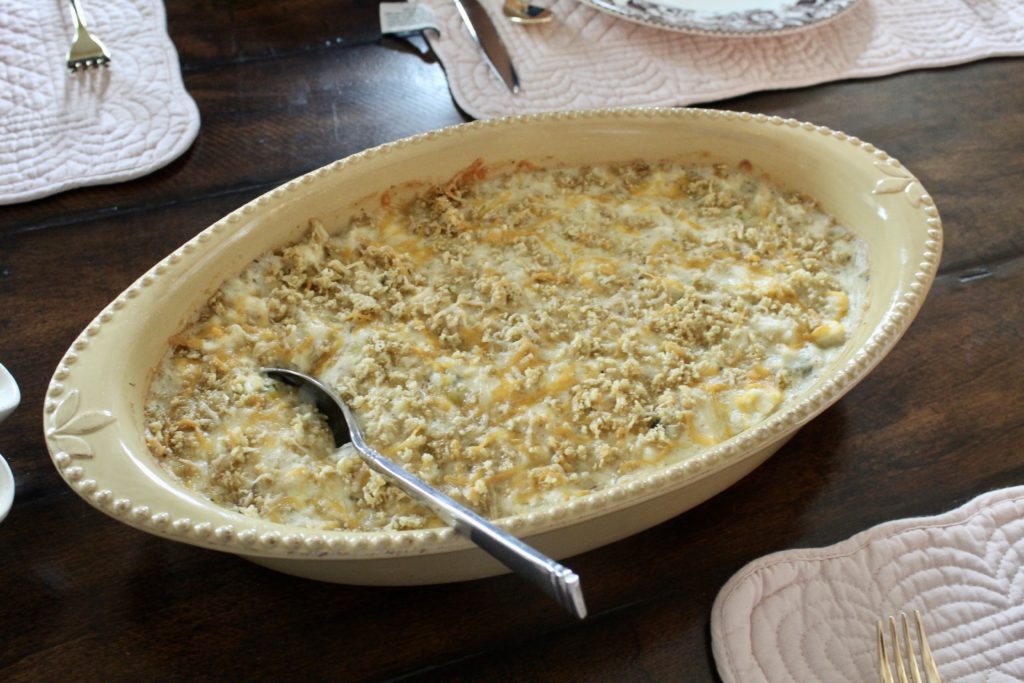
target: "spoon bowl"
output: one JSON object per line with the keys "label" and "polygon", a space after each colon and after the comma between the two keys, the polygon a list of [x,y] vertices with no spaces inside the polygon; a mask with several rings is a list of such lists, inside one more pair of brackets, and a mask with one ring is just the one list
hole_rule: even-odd
{"label": "spoon bowl", "polygon": [[523,25],[549,23],[554,17],[551,10],[530,4],[522,0],[505,0],[503,7],[503,13],[511,22]]}
{"label": "spoon bowl", "polygon": [[344,401],[333,391],[317,379],[296,371],[278,368],[263,368],[262,372],[271,378],[298,389],[300,399],[313,403],[325,417],[337,448],[350,441],[366,464],[412,498],[425,504],[447,524],[522,577],[533,583],[578,618],[583,619],[587,613],[579,577],[572,571],[489,522],[402,468],[367,444],[358,422]]}

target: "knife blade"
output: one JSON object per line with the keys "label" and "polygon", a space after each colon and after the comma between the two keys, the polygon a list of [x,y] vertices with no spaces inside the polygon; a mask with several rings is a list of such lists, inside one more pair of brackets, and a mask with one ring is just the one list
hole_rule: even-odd
{"label": "knife blade", "polygon": [[501,39],[496,27],[479,0],[453,0],[457,10],[475,43],[479,48],[493,72],[504,82],[512,93],[519,93],[519,79],[509,54]]}

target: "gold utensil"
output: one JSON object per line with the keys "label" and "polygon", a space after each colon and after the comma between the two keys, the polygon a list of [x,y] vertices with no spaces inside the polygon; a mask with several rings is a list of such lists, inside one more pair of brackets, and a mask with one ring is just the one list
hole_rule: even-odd
{"label": "gold utensil", "polygon": [[524,25],[546,23],[552,20],[554,15],[551,10],[533,5],[523,0],[505,0],[503,7],[503,13],[511,22]]}
{"label": "gold utensil", "polygon": [[111,60],[110,55],[105,46],[97,39],[90,34],[86,26],[83,12],[78,0],[70,0],[72,17],[75,25],[75,35],[67,56],[67,66],[72,73],[82,69],[94,68],[101,66],[108,66]]}
{"label": "gold utensil", "polygon": [[[899,616],[902,628],[902,647],[897,631],[896,617],[889,616],[888,623],[892,647],[891,657],[886,647],[882,621],[877,622],[877,636],[879,659],[880,681],[886,683],[941,683],[941,679],[929,646],[919,611],[915,610],[920,657],[925,676],[922,680],[915,655],[906,614],[901,612]],[[897,678],[892,677],[894,667]],[[911,678],[908,680],[908,667]],[[906,652],[905,657],[903,651],[904,647]]]}

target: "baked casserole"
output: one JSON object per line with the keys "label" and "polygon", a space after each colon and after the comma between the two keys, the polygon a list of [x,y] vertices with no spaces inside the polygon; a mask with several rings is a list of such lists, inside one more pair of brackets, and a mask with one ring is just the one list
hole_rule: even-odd
{"label": "baked casserole", "polygon": [[145,410],[147,444],[161,466],[187,487],[232,511],[273,522],[318,529],[395,530],[440,526],[441,522],[365,466],[351,447],[336,449],[319,414],[259,372],[263,366],[291,367],[315,375],[336,389],[358,416],[372,445],[420,478],[487,517],[498,518],[578,498],[685,459],[756,425],[815,382],[859,322],[869,292],[866,245],[806,196],[779,186],[745,160],[735,165],[636,161],[547,168],[529,163],[473,164],[444,184],[394,187],[365,200],[335,230],[312,218],[306,239],[264,255],[220,287],[185,330],[174,336],[152,383]]}

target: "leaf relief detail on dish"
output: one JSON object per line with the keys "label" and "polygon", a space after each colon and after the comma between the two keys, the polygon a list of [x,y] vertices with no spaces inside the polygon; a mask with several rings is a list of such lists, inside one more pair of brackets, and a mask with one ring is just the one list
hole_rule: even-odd
{"label": "leaf relief detail on dish", "polygon": [[669,26],[707,32],[749,34],[783,31],[803,27],[830,19],[849,7],[856,0],[798,0],[776,9],[766,7],[762,8],[728,12],[683,8],[665,4],[656,0],[594,0],[595,4],[637,19]]}
{"label": "leaf relief detail on dish", "polygon": [[879,179],[876,183],[872,194],[890,194],[903,193],[913,208],[918,208],[922,205],[924,197],[924,191],[917,180],[902,168],[896,167],[884,162],[875,162],[875,168],[890,177]]}
{"label": "leaf relief detail on dish", "polygon": [[51,416],[46,434],[58,450],[74,458],[92,458],[94,454],[92,447],[83,436],[94,433],[115,421],[111,412],[104,410],[87,411],[79,413],[80,395],[78,390],[72,390],[64,399],[59,402]]}

